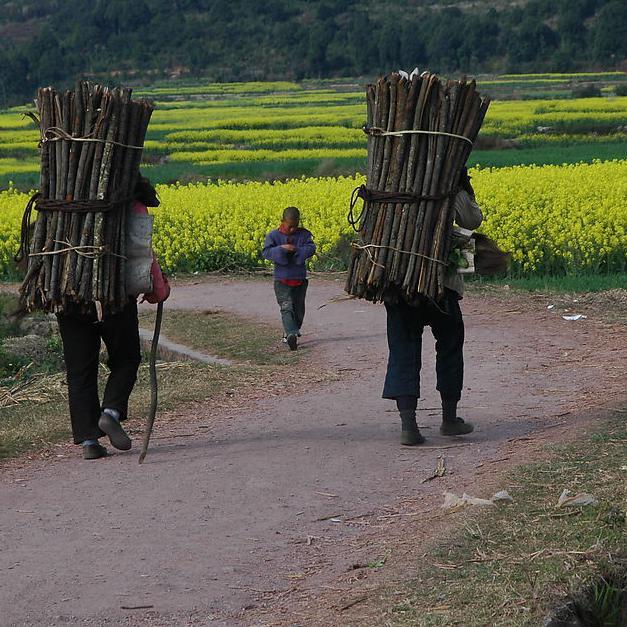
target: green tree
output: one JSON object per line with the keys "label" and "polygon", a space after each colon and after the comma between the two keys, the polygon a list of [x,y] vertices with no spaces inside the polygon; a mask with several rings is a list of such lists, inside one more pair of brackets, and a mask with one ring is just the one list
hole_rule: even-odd
{"label": "green tree", "polygon": [[511,33],[507,46],[510,63],[515,67],[522,70],[528,69],[534,61],[547,59],[552,56],[559,42],[557,34],[549,27],[543,23],[534,20],[531,16],[527,16],[516,30]]}
{"label": "green tree", "polygon": [[330,21],[315,23],[309,32],[309,37],[307,53],[307,64],[309,69],[314,76],[322,76],[328,67],[327,58],[327,48],[333,38],[333,27]]}
{"label": "green tree", "polygon": [[598,15],[597,20],[592,32],[592,46],[594,58],[601,62],[614,62],[625,57],[627,53],[627,3],[622,0],[615,0],[603,6]]}

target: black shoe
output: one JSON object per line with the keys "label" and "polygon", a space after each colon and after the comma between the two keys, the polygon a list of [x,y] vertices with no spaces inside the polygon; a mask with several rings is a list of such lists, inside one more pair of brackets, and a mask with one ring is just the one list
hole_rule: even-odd
{"label": "black shoe", "polygon": [[461,417],[457,417],[453,420],[447,420],[442,423],[440,430],[441,435],[446,436],[455,436],[468,434],[474,431],[474,425],[469,422],[465,422]]}
{"label": "black shoe", "polygon": [[406,446],[414,446],[422,444],[425,442],[425,438],[416,427],[416,430],[404,431],[406,430],[401,431],[400,440],[400,444]]}
{"label": "black shoe", "polygon": [[123,450],[130,450],[132,445],[131,438],[126,433],[118,420],[115,419],[108,414],[103,412],[98,422],[98,426],[104,433],[108,435],[111,443],[116,449]]}
{"label": "black shoe", "polygon": [[416,420],[416,415],[414,410],[400,410],[401,424],[400,444],[406,446],[416,446],[424,443],[425,439],[419,431]]}
{"label": "black shoe", "polygon": [[287,337],[287,343],[291,351],[293,351],[297,350],[297,336],[294,334],[289,334]]}
{"label": "black shoe", "polygon": [[83,456],[85,460],[92,460],[97,459],[108,456],[107,449],[99,443],[92,444],[83,446]]}

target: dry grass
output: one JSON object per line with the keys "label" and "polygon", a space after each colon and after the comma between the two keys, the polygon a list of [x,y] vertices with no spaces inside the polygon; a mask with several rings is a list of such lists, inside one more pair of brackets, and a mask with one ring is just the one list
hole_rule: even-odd
{"label": "dry grass", "polygon": [[[290,353],[280,341],[282,332],[279,325],[271,326],[218,310],[188,311],[169,309],[164,316],[162,330],[162,334],[169,339],[199,351],[218,357],[230,359],[237,362],[258,365],[284,365],[293,364],[308,351],[302,349],[296,353]],[[150,329],[154,324],[155,313],[141,312],[140,317],[140,326]]]}
{"label": "dry grass", "polygon": [[[306,383],[312,385],[327,378],[328,374],[309,365],[306,370],[294,367],[302,353],[291,353],[282,345],[275,329],[232,316],[169,311],[164,331],[172,339],[205,352],[234,359],[239,363],[229,367],[182,361],[158,363],[160,419],[169,413],[178,425],[193,424],[199,407],[205,417],[210,406],[214,411],[252,402],[258,398],[284,394],[286,389],[297,389]],[[58,442],[69,441],[71,436],[67,405],[65,376],[61,374],[27,376],[28,368],[0,388],[0,458],[13,457],[29,451],[45,449]],[[131,432],[138,433],[143,427],[150,396],[148,368],[146,362],[140,367],[137,385],[130,400],[130,419],[127,426]],[[104,364],[101,368],[101,388],[107,373]],[[150,325],[150,316],[142,315],[142,324]]]}
{"label": "dry grass", "polygon": [[[458,536],[428,556],[428,564],[416,564],[416,574],[407,589],[405,601],[393,603],[385,613],[388,625],[498,625],[517,626],[542,624],[542,619],[569,596],[591,584],[627,556],[624,543],[626,486],[624,453],[627,436],[624,413],[602,425],[598,432],[557,451],[554,461],[519,467],[507,479],[504,485],[515,498],[514,505],[488,511],[460,513]],[[555,504],[563,488],[591,493],[599,499],[600,506],[556,510]],[[602,623],[608,627],[620,625],[610,622]]]}
{"label": "dry grass", "polygon": [[35,405],[46,403],[59,396],[64,396],[64,376],[61,374],[47,376],[40,374],[29,376],[29,371],[33,364],[27,366],[22,368],[14,377],[12,377],[6,386],[0,387],[0,409],[18,405],[22,403],[28,403]]}

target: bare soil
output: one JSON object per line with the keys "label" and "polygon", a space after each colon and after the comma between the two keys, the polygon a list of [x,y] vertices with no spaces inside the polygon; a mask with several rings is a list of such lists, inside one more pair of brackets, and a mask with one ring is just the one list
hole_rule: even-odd
{"label": "bare soil", "polygon": [[[465,438],[441,438],[433,369],[433,347],[426,340],[419,421],[428,439],[424,447],[400,448],[394,404],[380,399],[386,361],[385,313],[383,307],[356,300],[329,301],[342,294],[342,282],[321,278],[310,282],[303,356],[293,367],[312,370],[312,385],[281,382],[215,407],[200,402],[158,418],[154,444],[144,466],[137,465],[137,452],[117,453],[96,462],[84,462],[77,448],[63,448],[63,457],[15,461],[2,467],[0,486],[0,619],[1,625],[332,625],[381,624],[389,598],[411,575],[411,563],[428,557],[428,547],[454,529],[455,519],[440,510],[443,490],[488,497],[498,487],[499,470],[538,455],[545,442],[569,439],[603,412],[621,409],[625,401],[624,375],[627,362],[627,326],[606,319],[601,308],[586,303],[587,319],[568,322],[550,298],[485,291],[468,294],[462,303],[466,324],[466,385],[460,413],[476,423],[476,432]],[[269,280],[207,280],[177,286],[167,306],[194,310],[219,309],[274,323],[280,340],[278,312]],[[446,457],[446,475],[432,479],[439,455]]]}

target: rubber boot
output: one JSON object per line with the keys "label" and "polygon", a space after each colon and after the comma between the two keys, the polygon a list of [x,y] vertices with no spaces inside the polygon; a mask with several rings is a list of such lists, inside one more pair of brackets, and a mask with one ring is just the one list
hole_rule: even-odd
{"label": "rubber boot", "polygon": [[416,415],[414,410],[402,410],[399,412],[401,419],[401,428],[400,445],[413,446],[424,443],[425,440],[418,428],[416,421]]}
{"label": "rubber boot", "polygon": [[441,436],[456,436],[469,434],[474,431],[474,425],[469,422],[465,422],[461,417],[457,416],[457,400],[442,399],[442,416],[443,420],[440,429]]}

